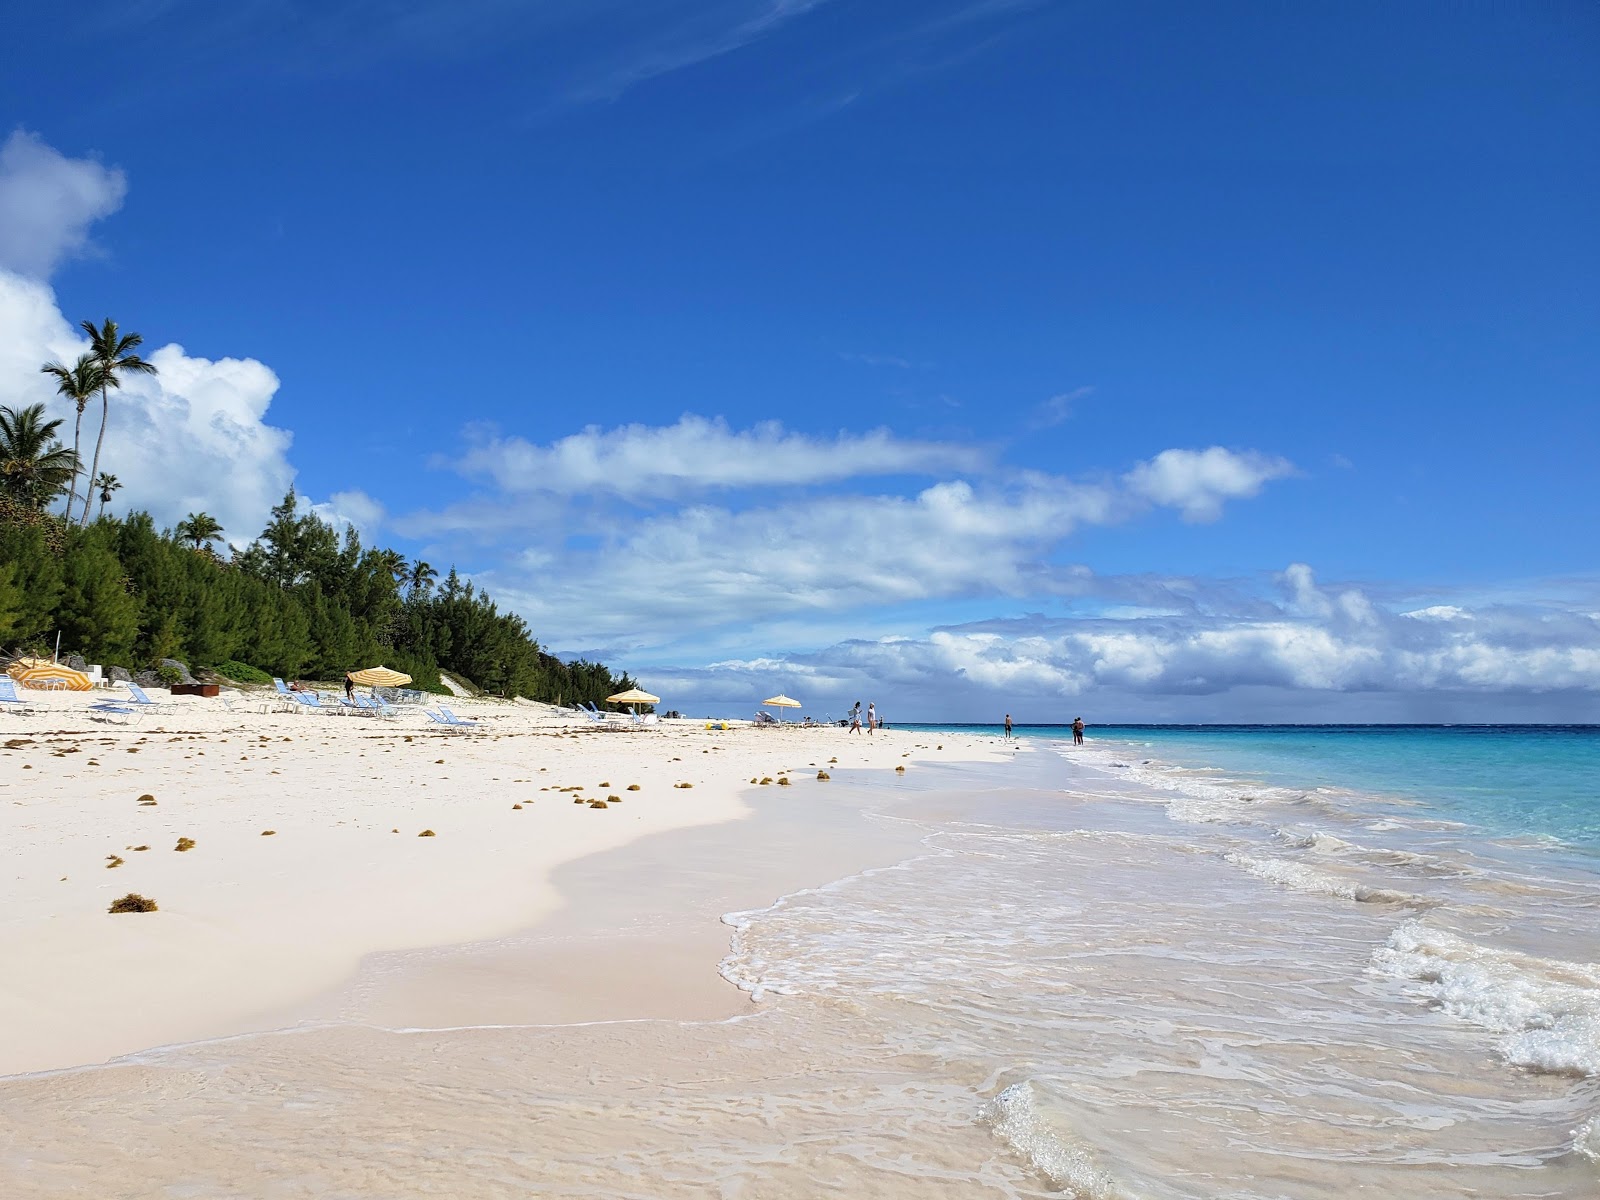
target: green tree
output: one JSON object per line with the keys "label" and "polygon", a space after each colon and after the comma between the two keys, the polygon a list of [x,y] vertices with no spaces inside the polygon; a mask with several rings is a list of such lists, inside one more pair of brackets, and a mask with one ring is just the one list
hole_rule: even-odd
{"label": "green tree", "polygon": [[103,518],[105,507],[110,501],[114,492],[124,487],[114,474],[101,472],[93,482],[93,488],[99,492],[100,508],[97,517]]}
{"label": "green tree", "polygon": [[62,446],[55,436],[62,420],[45,420],[45,406],[37,404],[17,410],[0,406],[0,492],[27,509],[42,510],[74,477],[78,466],[75,454]]}
{"label": "green tree", "polygon": [[81,468],[80,448],[82,419],[86,406],[101,386],[101,370],[93,355],[81,355],[71,368],[53,361],[41,367],[41,371],[57,379],[57,392],[73,402],[75,407],[74,437],[72,451],[76,467],[69,485],[65,515],[70,521],[76,497],[76,481]]}
{"label": "green tree", "polygon": [[201,512],[190,514],[176,526],[176,532],[179,539],[191,543],[194,549],[198,550],[208,545],[212,541],[220,539],[224,531],[219,522],[209,514]]}
{"label": "green tree", "polygon": [[139,627],[140,603],[130,592],[119,560],[98,525],[94,531],[73,536],[64,553],[64,586],[59,611],[59,627],[67,644],[117,664],[130,665]]}
{"label": "green tree", "polygon": [[[135,333],[122,334],[115,322],[107,318],[99,329],[87,320],[80,324],[91,340],[90,354],[99,372],[99,386],[102,402],[102,418],[89,475],[92,480],[96,476],[109,415],[108,392],[109,388],[120,388],[123,374],[157,374],[157,368],[133,352],[143,343],[142,335]],[[87,526],[91,497],[86,495],[80,524]]]}
{"label": "green tree", "polygon": [[24,595],[21,587],[17,582],[17,569],[15,563],[3,562],[0,566],[0,640],[9,639],[21,624],[24,608]]}

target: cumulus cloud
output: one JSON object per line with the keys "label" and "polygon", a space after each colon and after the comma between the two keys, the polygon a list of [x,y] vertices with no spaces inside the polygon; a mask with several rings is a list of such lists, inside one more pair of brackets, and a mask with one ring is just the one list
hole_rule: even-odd
{"label": "cumulus cloud", "polygon": [[68,159],[29,132],[18,129],[0,147],[0,268],[36,279],[47,279],[60,262],[89,250],[89,226],[120,208],[127,188],[124,174],[93,159]]}
{"label": "cumulus cloud", "polygon": [[[110,394],[110,417],[99,469],[116,475],[124,488],[114,499],[123,506],[148,509],[160,523],[172,524],[192,511],[207,510],[222,523],[230,540],[247,541],[259,532],[269,509],[288,489],[295,473],[287,458],[291,434],[266,423],[265,416],[280,383],[270,368],[253,359],[208,359],[188,354],[180,345],[168,344],[146,355],[160,372],[153,376],[132,376]],[[48,286],[0,271],[0,393],[14,406],[43,401],[63,422],[69,438],[73,411],[55,395],[51,380],[39,372],[40,363],[53,359],[71,363],[89,344],[60,312]],[[85,412],[83,453],[86,471],[100,423],[98,399]]]}
{"label": "cumulus cloud", "polygon": [[736,432],[723,420],[687,415],[671,426],[630,425],[607,430],[594,426],[543,447],[517,437],[482,437],[451,465],[470,477],[487,479],[508,493],[607,493],[626,498],[653,498],[740,487],[816,484],[864,476],[918,475],[975,469],[984,458],[969,446],[900,439],[887,430],[822,438],[787,431],[775,420]]}
{"label": "cumulus cloud", "polygon": [[1196,523],[1212,522],[1220,517],[1224,501],[1254,497],[1266,483],[1294,474],[1294,467],[1287,460],[1250,451],[1236,452],[1218,446],[1203,450],[1169,449],[1135,468],[1124,478],[1128,489],[1156,504],[1177,509],[1185,521]]}
{"label": "cumulus cloud", "polygon": [[[1033,617],[986,621],[934,629],[921,636],[840,642],[814,653],[645,672],[652,683],[675,687],[703,702],[752,696],[761,686],[793,681],[824,712],[865,694],[905,696],[906,717],[989,717],[998,706],[1053,719],[1085,705],[1125,718],[1281,720],[1315,711],[1317,719],[1395,720],[1506,719],[1506,714],[1571,720],[1600,713],[1600,615],[1549,605],[1436,606],[1449,612],[1425,616],[1384,606],[1357,588],[1318,589],[1309,567],[1298,564],[1278,577],[1282,590],[1275,602],[1250,617],[1194,611],[1175,617],[1132,619]],[[1307,588],[1329,600],[1325,607],[1305,604]]]}
{"label": "cumulus cloud", "polygon": [[[117,476],[123,486],[111,507],[148,509],[160,524],[173,524],[192,511],[208,511],[222,523],[230,540],[247,541],[259,532],[272,505],[288,490],[295,473],[287,457],[292,435],[267,423],[266,415],[280,381],[266,365],[249,358],[210,359],[189,354],[176,343],[141,349],[159,371],[155,376],[130,376],[110,396],[110,415],[99,469]],[[39,369],[48,360],[70,363],[89,348],[86,337],[62,313],[44,275],[64,256],[83,251],[90,223],[119,206],[126,185],[122,175],[88,159],[68,159],[31,135],[18,132],[0,149],[0,396],[11,407],[44,402],[69,438],[73,413]],[[97,399],[85,413],[83,454],[87,471],[99,427],[100,407]]]}

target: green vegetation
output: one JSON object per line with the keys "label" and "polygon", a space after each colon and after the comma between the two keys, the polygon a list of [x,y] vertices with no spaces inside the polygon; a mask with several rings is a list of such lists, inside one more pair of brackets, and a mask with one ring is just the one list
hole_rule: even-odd
{"label": "green vegetation", "polygon": [[273,678],[270,674],[250,665],[232,660],[224,660],[215,664],[211,669],[217,674],[227,679],[238,683],[255,684],[270,684]]}
{"label": "green vegetation", "polygon": [[[602,701],[637,684],[585,659],[567,664],[544,652],[519,616],[500,612],[491,598],[451,569],[441,585],[437,569],[388,549],[366,548],[353,528],[341,532],[289,491],[257,539],[223,558],[215,548],[226,532],[214,516],[192,512],[171,531],[158,531],[147,512],[106,519],[103,508],[122,484],[99,468],[109,416],[109,398],[127,375],[157,373],[136,351],[144,339],[108,320],[80,324],[92,345],[71,367],[52,361],[41,368],[76,409],[72,449],[64,447],[43,405],[0,409],[0,639],[9,646],[40,651],[60,633],[63,650],[106,665],[141,668],[169,657],[241,682],[270,682],[271,676],[339,679],[350,669],[381,663],[411,675],[417,689],[449,697],[438,673],[444,668],[487,694],[565,704]],[[103,406],[93,457],[86,473],[79,454],[83,413],[97,393]],[[47,511],[64,494],[63,516]],[[89,522],[95,498],[101,505],[99,520]]]}
{"label": "green vegetation", "polygon": [[[438,677],[441,667],[472,681],[489,694],[569,704],[594,701],[637,684],[595,662],[565,663],[543,652],[520,617],[499,611],[492,599],[452,570],[435,590],[426,564],[410,564],[393,551],[366,548],[353,528],[343,533],[307,509],[291,491],[276,508],[258,540],[222,559],[210,549],[214,522],[205,513],[190,516],[182,533],[158,530],[145,512],[98,520],[83,528],[44,511],[34,488],[8,502],[0,495],[0,636],[9,645],[43,648],[61,631],[63,648],[100,663],[139,668],[168,657],[248,683],[279,677],[340,678],[346,670],[379,662],[412,675],[418,689],[450,696]],[[72,471],[61,467],[47,501],[69,486]]]}

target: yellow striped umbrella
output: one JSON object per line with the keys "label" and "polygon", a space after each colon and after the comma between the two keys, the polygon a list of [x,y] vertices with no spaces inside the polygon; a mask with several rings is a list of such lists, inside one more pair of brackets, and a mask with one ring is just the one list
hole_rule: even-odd
{"label": "yellow striped umbrella", "polygon": [[606,703],[641,704],[653,705],[660,703],[660,698],[637,688],[636,688],[606,697]]}
{"label": "yellow striped umbrella", "polygon": [[412,682],[412,676],[381,666],[350,672],[350,678],[357,684],[368,686],[398,687]]}
{"label": "yellow striped umbrella", "polygon": [[43,690],[92,691],[92,682],[86,674],[50,660],[34,659],[19,659],[8,668],[8,674],[22,686]]}

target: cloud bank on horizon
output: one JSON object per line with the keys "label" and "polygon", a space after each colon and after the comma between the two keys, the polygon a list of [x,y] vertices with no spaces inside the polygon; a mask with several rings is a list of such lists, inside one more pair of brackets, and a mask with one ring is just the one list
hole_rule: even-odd
{"label": "cloud bank on horizon", "polygon": [[[602,654],[644,677],[677,708],[742,712],[755,694],[787,689],[821,713],[870,698],[901,719],[978,719],[1005,707],[1023,719],[1062,719],[1068,706],[1127,719],[1592,719],[1600,710],[1600,587],[1592,580],[1485,596],[1400,585],[1322,585],[1301,562],[1243,579],[1102,575],[1072,558],[1074,535],[1090,529],[1135,538],[1142,523],[1165,518],[1194,526],[1226,520],[1230,504],[1273,502],[1270,490],[1300,473],[1285,457],[1242,446],[1153,447],[1148,457],[1079,476],[1008,467],[1004,445],[904,437],[886,428],[815,435],[770,420],[739,429],[722,417],[687,414],[667,423],[590,424],[545,443],[475,424],[461,429],[462,449],[413,466],[468,490],[438,507],[414,503],[415,486],[373,496],[356,483],[320,501],[320,509],[440,565],[455,562],[528,622],[551,648]],[[114,396],[106,468],[122,478],[121,507],[146,508],[168,526],[195,509],[212,512],[235,540],[248,540],[295,478],[291,432],[267,421],[281,380],[255,358],[200,358],[171,343],[147,349],[160,374],[132,379]],[[48,279],[62,262],[96,253],[89,231],[123,203],[125,176],[93,159],[70,159],[22,130],[0,147],[0,403],[44,402],[65,416],[39,364],[80,354],[87,342],[61,311]]]}

